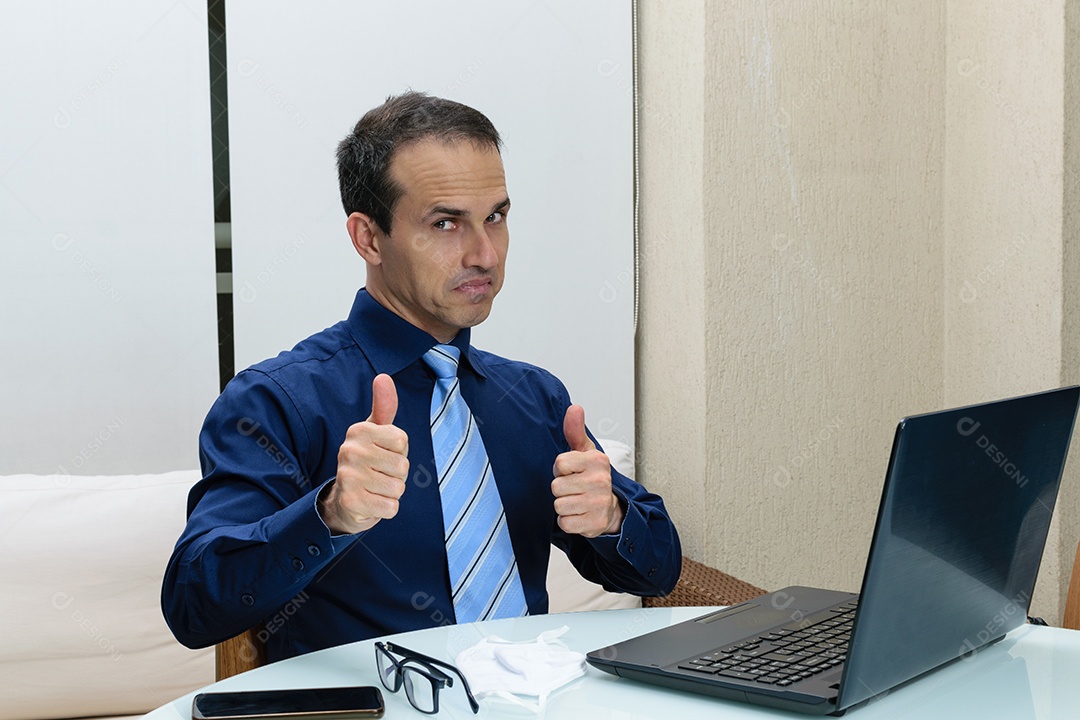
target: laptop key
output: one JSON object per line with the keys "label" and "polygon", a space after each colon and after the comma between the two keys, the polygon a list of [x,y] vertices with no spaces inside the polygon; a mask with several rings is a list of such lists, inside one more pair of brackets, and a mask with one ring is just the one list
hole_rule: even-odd
{"label": "laptop key", "polygon": [[708,666],[696,665],[688,663],[684,663],[677,666],[679,669],[688,670],[706,674],[715,674],[718,669]]}
{"label": "laptop key", "polygon": [[728,669],[716,673],[717,676],[737,679],[748,680],[752,681],[757,679],[757,676],[747,672],[741,672]]}

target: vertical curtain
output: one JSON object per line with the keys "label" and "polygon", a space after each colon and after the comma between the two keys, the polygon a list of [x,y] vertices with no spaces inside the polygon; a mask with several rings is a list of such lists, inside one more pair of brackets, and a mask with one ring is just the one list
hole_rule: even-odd
{"label": "vertical curtain", "polygon": [[107,3],[47,2],[0,4],[0,93],[5,107],[0,114],[0,305],[0,472],[95,474],[150,472],[197,467],[197,430],[217,391],[217,353],[206,12],[205,3],[164,0],[128,0]]}

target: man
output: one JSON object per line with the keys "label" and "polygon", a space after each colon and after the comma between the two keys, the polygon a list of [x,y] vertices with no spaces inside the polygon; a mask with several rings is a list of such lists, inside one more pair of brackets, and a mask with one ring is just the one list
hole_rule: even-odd
{"label": "man", "polygon": [[464,105],[412,92],[393,98],[365,115],[338,148],[339,179],[349,234],[367,269],[367,286],[359,291],[348,319],[235,376],[212,408],[199,438],[204,479],[190,493],[188,524],[176,547],[163,584],[163,610],[174,635],[191,648],[216,643],[259,624],[272,660],[360,639],[452,622],[547,612],[545,577],[551,543],[565,551],[581,575],[610,589],[651,596],[671,591],[682,567],[679,539],[660,498],[615,472],[586,429],[582,407],[571,405],[563,384],[541,369],[473,349],[469,329],[486,319],[503,280],[509,205],[496,130],[484,115]]}

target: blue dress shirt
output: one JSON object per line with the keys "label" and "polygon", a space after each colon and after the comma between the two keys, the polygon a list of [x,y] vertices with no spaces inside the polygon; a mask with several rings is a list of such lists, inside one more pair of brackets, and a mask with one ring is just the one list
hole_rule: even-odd
{"label": "blue dress shirt", "polygon": [[[293,349],[241,372],[229,383],[208,414],[199,439],[203,479],[192,489],[188,504],[188,522],[170,560],[162,587],[163,612],[175,636],[188,647],[205,647],[257,626],[272,661],[351,641],[454,622],[428,410],[435,378],[421,357],[437,340],[381,306],[362,288],[347,319],[301,342]],[[550,488],[555,457],[569,449],[563,434],[563,419],[570,400],[564,386],[547,371],[472,348],[466,328],[451,342],[462,351],[460,388],[480,428],[501,497],[530,615],[547,612],[546,572],[551,543],[564,550],[580,574],[610,590],[660,596],[673,590],[681,569],[681,543],[660,498],[612,470],[613,492],[627,504],[621,533],[590,539],[559,529]],[[393,376],[400,402],[394,423],[409,435],[409,474],[397,516],[356,535],[333,536],[318,514],[317,494],[336,475],[337,453],[349,426],[370,416],[372,379],[381,372]]]}

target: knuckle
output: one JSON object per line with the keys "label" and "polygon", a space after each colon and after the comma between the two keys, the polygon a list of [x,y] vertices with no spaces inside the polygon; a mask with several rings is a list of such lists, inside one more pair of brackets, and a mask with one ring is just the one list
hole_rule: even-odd
{"label": "knuckle", "polygon": [[358,440],[369,435],[372,424],[366,420],[361,422],[355,423],[348,428],[346,432],[346,440]]}
{"label": "knuckle", "polygon": [[406,489],[406,484],[403,479],[396,478],[391,481],[389,490],[391,499],[395,500],[403,495]]}

